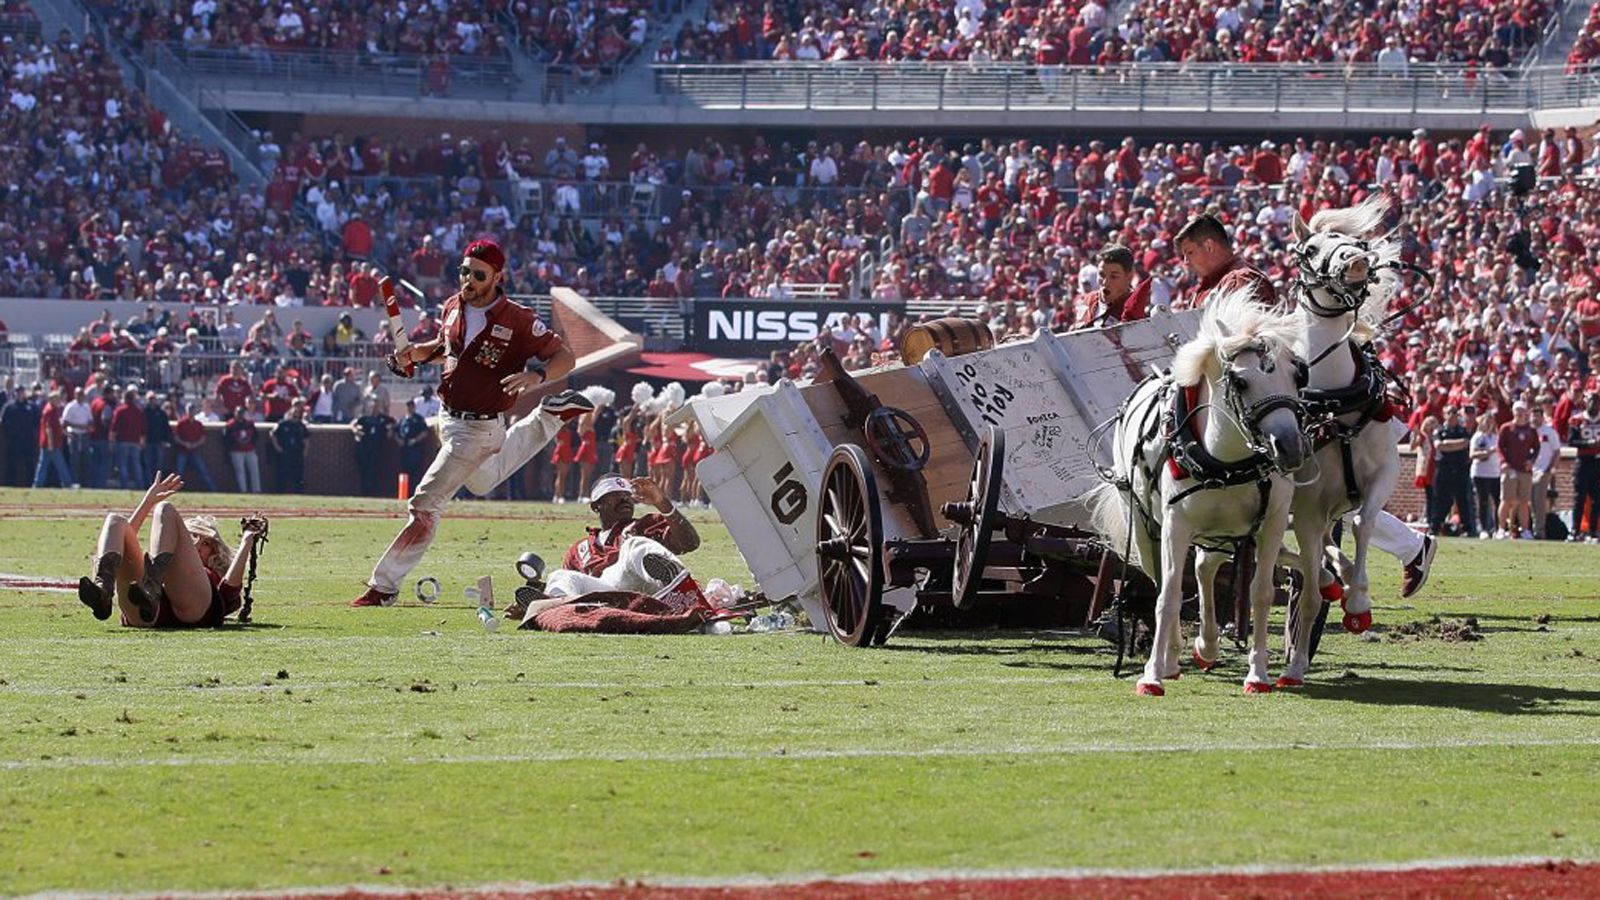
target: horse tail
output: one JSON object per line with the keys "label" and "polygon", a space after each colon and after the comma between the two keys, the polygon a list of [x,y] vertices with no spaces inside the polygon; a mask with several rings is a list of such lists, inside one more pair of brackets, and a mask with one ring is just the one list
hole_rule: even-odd
{"label": "horse tail", "polygon": [[1111,549],[1119,555],[1127,555],[1129,564],[1137,564],[1137,548],[1130,548],[1129,535],[1131,498],[1126,488],[1112,482],[1105,482],[1093,488],[1084,496],[1093,530],[1106,539]]}

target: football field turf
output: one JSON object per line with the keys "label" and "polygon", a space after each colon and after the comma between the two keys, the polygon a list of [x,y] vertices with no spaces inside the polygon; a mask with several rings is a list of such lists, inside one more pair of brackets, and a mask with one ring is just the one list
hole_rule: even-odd
{"label": "football field turf", "polygon": [[[565,636],[481,630],[461,591],[475,577],[491,573],[503,598],[517,582],[510,562],[526,549],[556,560],[590,516],[585,506],[457,503],[415,576],[435,575],[445,586],[439,605],[355,610],[344,607],[400,524],[398,502],[271,498],[258,505],[276,515],[260,569],[254,625],[199,632],[143,632],[95,621],[71,593],[0,588],[0,893],[256,889],[363,884],[428,886],[1081,868],[1156,870],[1230,866],[1305,867],[1513,857],[1600,858],[1600,547],[1446,540],[1425,592],[1401,603],[1393,559],[1375,559],[1377,641],[1331,633],[1303,691],[1241,697],[1238,654],[1209,676],[1188,670],[1163,699],[1134,697],[1131,681],[1110,677],[1111,647],[1071,632],[905,633],[880,650],[852,650],[810,633],[664,637]],[[110,492],[0,491],[0,573],[58,579],[86,574],[101,512],[132,508],[135,495]],[[723,524],[698,512],[705,547],[687,558],[699,579],[751,580]],[[1458,643],[1396,627],[1476,616],[1482,640]],[[231,539],[243,498],[182,494],[181,509],[234,507],[220,517]]]}

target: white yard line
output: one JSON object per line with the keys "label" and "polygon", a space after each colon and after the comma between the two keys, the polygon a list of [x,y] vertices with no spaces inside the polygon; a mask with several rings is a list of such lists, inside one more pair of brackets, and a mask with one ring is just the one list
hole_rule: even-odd
{"label": "white yard line", "polygon": [[[1145,868],[893,869],[861,873],[806,872],[780,876],[680,877],[625,877],[626,886],[703,889],[796,887],[824,882],[864,885],[892,885],[937,882],[1032,881],[1072,879],[1134,879],[1227,876],[1312,875],[1350,873],[1400,873],[1472,868],[1505,868],[1545,864],[1557,861],[1549,857],[1467,857],[1315,866],[1261,864],[1174,869]],[[275,888],[269,891],[194,892],[165,890],[155,893],[53,892],[25,895],[31,900],[121,900],[227,898],[239,900],[289,895],[332,896],[354,891],[384,896],[395,896],[436,891],[467,897],[477,894],[592,890],[608,892],[618,889],[619,881],[525,882],[497,882],[471,886],[451,885],[433,886],[374,884]],[[1560,861],[1588,865],[1593,861],[1563,857]]]}
{"label": "white yard line", "polygon": [[208,757],[141,757],[123,758],[81,757],[0,761],[0,771],[19,771],[97,768],[175,768],[196,767],[457,765],[588,762],[603,763],[676,763],[730,760],[745,762],[756,760],[911,759],[1068,756],[1086,754],[1151,753],[1276,752],[1296,750],[1348,751],[1401,751],[1491,748],[1600,747],[1600,735],[1578,738],[1525,739],[1513,737],[1494,737],[1406,741],[1198,741],[1155,743],[1112,741],[1067,742],[1053,745],[989,747],[935,747],[915,749],[872,747],[792,749],[782,748],[737,748],[678,753],[559,751],[510,754],[373,757],[317,754]]}

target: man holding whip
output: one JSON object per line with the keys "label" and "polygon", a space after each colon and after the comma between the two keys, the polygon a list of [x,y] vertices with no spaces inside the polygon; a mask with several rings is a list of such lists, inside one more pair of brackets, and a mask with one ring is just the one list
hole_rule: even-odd
{"label": "man holding whip", "polygon": [[[374,568],[366,591],[350,603],[353,607],[392,606],[401,583],[431,545],[442,510],[471,476],[503,447],[510,422],[510,410],[519,394],[570,373],[576,363],[573,352],[532,310],[508,299],[501,285],[506,261],[503,250],[493,241],[481,240],[468,244],[458,269],[460,291],[444,302],[441,334],[432,340],[406,345],[403,328],[395,333],[396,349],[388,364],[396,373],[409,376],[417,366],[442,358],[440,450],[408,503],[408,521]],[[553,435],[562,421],[592,409],[592,404],[575,392],[569,391],[550,397],[523,422],[549,420],[548,426],[536,429]],[[390,284],[383,285],[386,303],[398,319]]]}

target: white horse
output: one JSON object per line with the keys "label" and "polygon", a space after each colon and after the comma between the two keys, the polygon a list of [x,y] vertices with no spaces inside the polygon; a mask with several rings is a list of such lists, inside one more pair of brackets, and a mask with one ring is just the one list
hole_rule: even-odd
{"label": "white horse", "polygon": [[[1204,669],[1213,665],[1219,645],[1211,582],[1225,557],[1223,545],[1254,538],[1259,559],[1276,560],[1286,531],[1293,489],[1289,474],[1300,468],[1309,452],[1298,421],[1298,396],[1304,368],[1293,352],[1299,329],[1295,317],[1276,313],[1252,301],[1248,289],[1215,296],[1207,303],[1198,336],[1178,350],[1170,376],[1149,379],[1135,389],[1114,426],[1112,465],[1108,481],[1086,497],[1095,527],[1158,584],[1156,622],[1150,658],[1136,688],[1137,694],[1161,696],[1164,680],[1178,678],[1183,570],[1191,544],[1196,546],[1202,628],[1193,656]],[[1245,693],[1266,693],[1273,687],[1268,677],[1267,620],[1273,590],[1271,565],[1257,565],[1251,584],[1253,639]]]}
{"label": "white horse", "polygon": [[[1310,661],[1310,635],[1324,596],[1341,599],[1346,629],[1357,634],[1371,626],[1371,599],[1367,572],[1368,550],[1375,542],[1407,565],[1406,596],[1421,588],[1436,546],[1431,537],[1421,537],[1384,510],[1400,474],[1396,434],[1405,432],[1404,423],[1391,418],[1384,371],[1369,349],[1387,305],[1399,287],[1399,243],[1375,236],[1388,210],[1388,201],[1380,196],[1356,207],[1318,212],[1308,224],[1297,215],[1294,224],[1300,275],[1296,288],[1303,352],[1309,371],[1303,395],[1307,427],[1318,447],[1293,498],[1293,526],[1300,549],[1317,548],[1319,552],[1285,553],[1286,561],[1297,561],[1302,577],[1300,595],[1286,631],[1287,660],[1280,687],[1301,685]],[[1356,551],[1347,559],[1331,541],[1334,523],[1349,515]],[[1337,563],[1344,587],[1324,585],[1324,553]]]}

